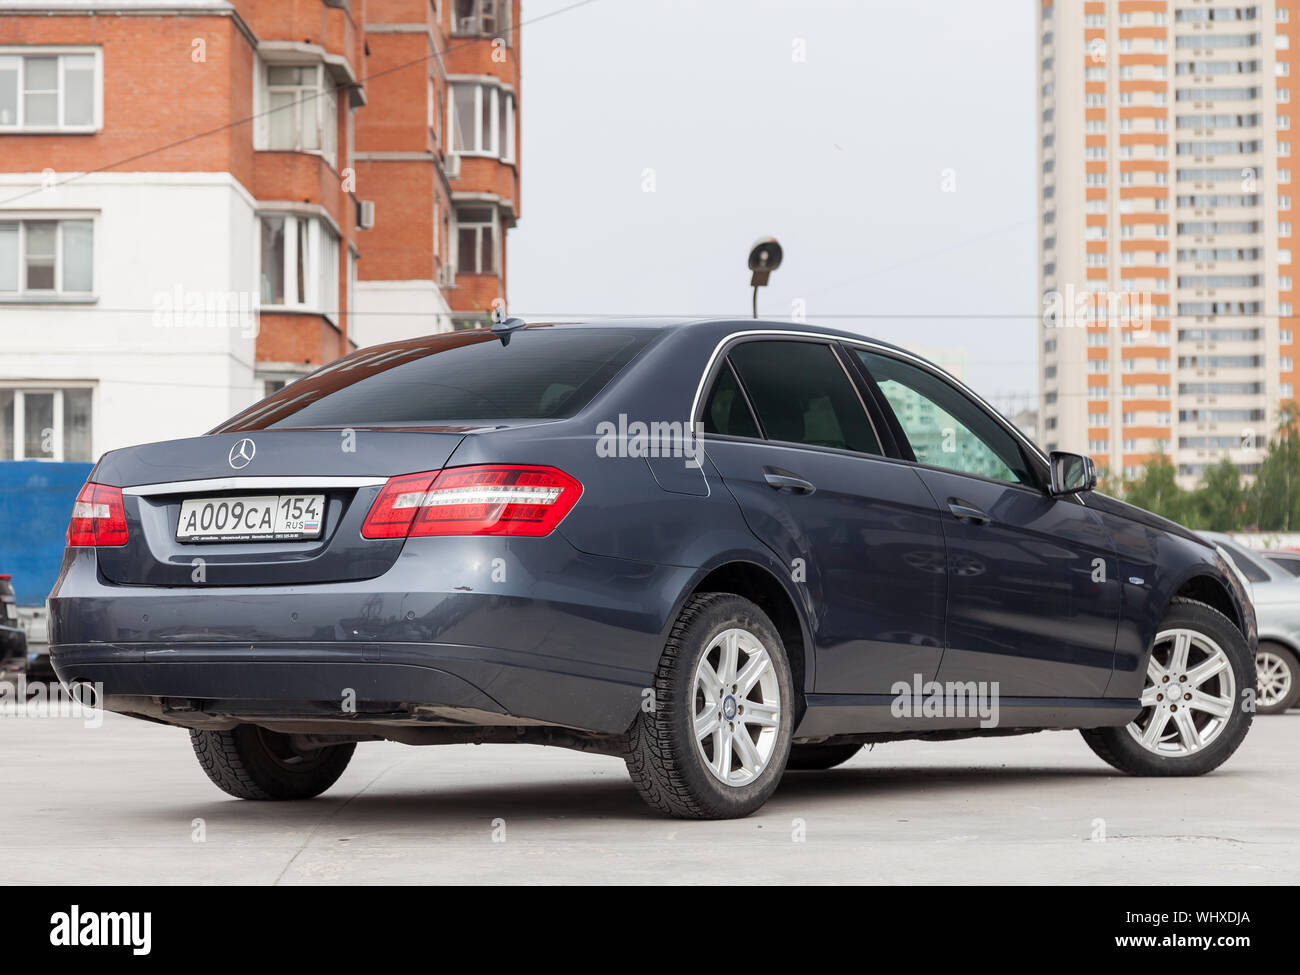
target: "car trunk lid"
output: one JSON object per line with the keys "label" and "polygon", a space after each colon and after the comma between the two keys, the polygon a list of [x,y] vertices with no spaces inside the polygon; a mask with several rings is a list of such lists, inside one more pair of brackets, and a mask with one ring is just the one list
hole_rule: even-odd
{"label": "car trunk lid", "polygon": [[[468,430],[450,427],[417,429],[316,429],[217,434],[127,448],[106,454],[91,474],[91,481],[121,488],[129,533],[126,545],[96,548],[102,573],[108,580],[121,584],[184,586],[285,585],[370,579],[383,573],[397,561],[404,539],[365,539],[359,531],[366,515],[389,476],[442,469]],[[319,537],[285,538],[260,537],[238,541],[177,538],[184,502],[204,500],[235,502],[279,497],[320,499]]]}

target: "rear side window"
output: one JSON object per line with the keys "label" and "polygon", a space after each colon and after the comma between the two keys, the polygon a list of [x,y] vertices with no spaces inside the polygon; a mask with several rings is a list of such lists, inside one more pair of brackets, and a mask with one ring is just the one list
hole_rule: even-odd
{"label": "rear side window", "polygon": [[585,406],[659,331],[639,328],[523,328],[509,335],[505,343],[494,333],[477,331],[427,337],[363,349],[289,385],[230,420],[215,432],[235,432],[261,429],[382,425],[429,425],[458,421],[566,418]]}
{"label": "rear side window", "polygon": [[880,454],[881,448],[857,392],[833,350],[826,344],[794,341],[754,341],[737,346],[729,355],[753,405],[767,439]]}
{"label": "rear side window", "polygon": [[753,438],[760,437],[756,422],[729,364],[724,361],[706,405],[704,420],[704,429],[706,433]]}

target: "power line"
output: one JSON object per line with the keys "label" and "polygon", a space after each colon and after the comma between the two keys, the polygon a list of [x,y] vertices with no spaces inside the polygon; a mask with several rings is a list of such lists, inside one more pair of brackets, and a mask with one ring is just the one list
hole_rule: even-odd
{"label": "power line", "polygon": [[[759,317],[758,322],[789,324],[815,324],[819,320],[1042,320],[1042,315],[1020,312],[840,312],[810,313],[804,321],[777,316]],[[754,320],[742,312],[649,312],[627,313],[536,311],[520,311],[511,313],[540,322],[544,319],[569,319],[575,322],[603,320],[619,321],[664,320]],[[180,316],[192,313],[184,308],[115,308],[96,305],[60,302],[36,302],[24,307],[20,296],[9,307],[21,306],[25,310],[47,310],[67,314],[71,312],[92,312]],[[452,317],[488,317],[489,311],[449,310],[387,310],[359,311],[354,309],[351,314],[364,317],[419,317],[433,319]],[[1217,313],[1213,315],[1192,314],[1153,316],[1152,321],[1169,322],[1200,319],[1223,320],[1267,319],[1271,320],[1300,319],[1300,314],[1260,313]],[[305,313],[335,318],[344,313],[341,309],[326,310],[267,305],[256,308],[257,314]],[[1086,320],[1076,324],[1049,326],[1048,331],[1060,332],[1107,324],[1104,320]],[[209,312],[206,307],[192,312],[207,317],[218,315],[252,315],[253,309],[231,309]],[[1108,327],[1118,332],[1141,332],[1140,328],[1116,324]],[[196,290],[195,295],[207,295]]]}
{"label": "power line", "polygon": [[[139,160],[249,123],[278,111],[284,111],[284,106],[278,109],[270,109],[200,132],[69,177],[46,186],[36,187],[0,201],[2,207],[37,193],[63,186],[95,174],[104,172]],[[479,37],[437,50],[430,54],[357,79],[355,83],[345,83],[300,97],[294,102],[295,106],[318,99],[327,93],[336,94],[352,87],[432,60],[475,43]],[[598,0],[578,0],[569,5],[510,26],[503,34],[516,34],[523,28],[596,2]]]}

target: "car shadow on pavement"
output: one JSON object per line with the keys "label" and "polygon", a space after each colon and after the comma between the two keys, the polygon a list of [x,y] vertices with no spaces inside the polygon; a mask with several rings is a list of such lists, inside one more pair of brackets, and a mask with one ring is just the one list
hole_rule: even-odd
{"label": "car shadow on pavement", "polygon": [[[360,827],[365,831],[433,827],[482,829],[495,817],[515,825],[550,821],[667,820],[641,802],[624,775],[615,772],[596,781],[570,778],[541,783],[503,782],[489,786],[456,787],[443,782],[412,788],[409,778],[399,787],[386,790],[382,776],[362,792],[349,795],[339,787],[314,801],[276,803],[216,799],[210,803],[188,807],[193,815],[214,821],[235,819],[244,825],[332,824],[335,828]],[[936,791],[980,789],[986,797],[1000,789],[1019,790],[1027,786],[1128,778],[1104,768],[1015,767],[955,768],[921,766],[883,768],[848,767],[824,771],[788,772],[767,808],[792,800],[801,802],[891,799],[933,797]]]}

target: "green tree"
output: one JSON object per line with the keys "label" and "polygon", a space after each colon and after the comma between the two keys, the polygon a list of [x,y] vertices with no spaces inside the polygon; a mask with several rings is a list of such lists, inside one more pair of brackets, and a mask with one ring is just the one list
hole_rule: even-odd
{"label": "green tree", "polygon": [[1207,468],[1199,485],[1189,498],[1186,513],[1188,527],[1204,530],[1219,531],[1235,531],[1244,527],[1246,522],[1247,492],[1241,482],[1240,468],[1225,455],[1218,463]]}
{"label": "green tree", "polygon": [[1248,510],[1253,517],[1254,525],[1261,530],[1278,530],[1287,531],[1300,527],[1300,409],[1293,400],[1283,404],[1275,437],[1269,444],[1255,483],[1250,493]]}
{"label": "green tree", "polygon": [[1141,474],[1136,480],[1128,482],[1124,497],[1127,502],[1175,521],[1183,522],[1189,513],[1188,493],[1177,485],[1174,465],[1168,456],[1162,453],[1156,455],[1145,465]]}

